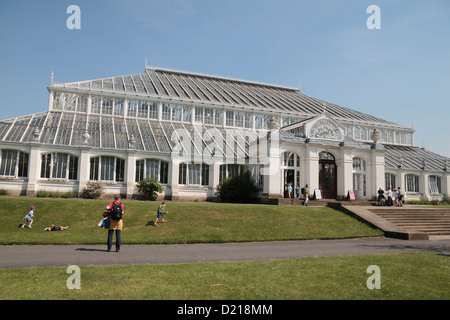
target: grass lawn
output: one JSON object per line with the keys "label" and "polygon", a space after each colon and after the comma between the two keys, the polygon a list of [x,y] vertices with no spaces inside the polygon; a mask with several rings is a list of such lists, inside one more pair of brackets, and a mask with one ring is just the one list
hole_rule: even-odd
{"label": "grass lawn", "polygon": [[[167,224],[153,225],[160,202],[142,201],[124,201],[125,211],[122,244],[162,244],[185,243],[263,241],[303,239],[322,239],[382,236],[382,231],[374,229],[354,219],[339,211],[325,207],[303,207],[206,203],[184,203],[168,202],[167,209],[170,213],[166,215]],[[98,200],[9,197],[1,197],[0,216],[0,244],[105,244],[106,230],[97,226],[105,207],[110,201]],[[31,205],[36,206],[35,218],[31,229],[22,229],[18,226],[23,223],[22,219],[28,212]],[[44,232],[43,229],[51,224],[69,226],[69,230],[57,232]]]}
{"label": "grass lawn", "polygon": [[[28,300],[32,299],[43,300],[112,300],[116,299],[151,300],[324,300],[345,300],[450,300],[449,274],[450,270],[450,257],[429,253],[405,253],[294,259],[284,260],[151,265],[111,266],[80,266],[80,289],[68,290],[67,285],[67,268],[35,268],[0,270],[0,300]],[[371,264],[380,267],[380,289],[368,289],[366,283],[371,274],[366,271]]]}

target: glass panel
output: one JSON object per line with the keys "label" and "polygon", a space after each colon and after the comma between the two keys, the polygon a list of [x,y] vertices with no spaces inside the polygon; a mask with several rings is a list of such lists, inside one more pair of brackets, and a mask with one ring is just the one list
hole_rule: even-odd
{"label": "glass panel", "polygon": [[77,107],[77,111],[80,112],[86,112],[87,110],[88,100],[88,96],[86,95],[80,95],[78,96]]}
{"label": "glass panel", "polygon": [[28,175],[28,170],[29,154],[27,153],[21,152],[20,151],[19,156],[18,176],[19,177],[27,177]]}
{"label": "glass panel", "polygon": [[[126,132],[125,121],[123,118],[119,118],[115,117],[114,120],[114,127],[116,142],[116,149],[128,149],[128,137]],[[136,136],[135,139],[136,141]]]}
{"label": "glass panel", "polygon": [[328,160],[333,161],[335,160],[333,155],[327,152],[320,152],[319,157],[320,160]]}
{"label": "glass panel", "polygon": [[64,110],[71,111],[76,111],[77,102],[78,98],[78,95],[73,93],[65,93],[64,96]]}
{"label": "glass panel", "polygon": [[99,157],[95,157],[90,159],[90,180],[98,180],[99,175]]}
{"label": "glass panel", "polygon": [[136,117],[137,113],[138,106],[138,102],[135,100],[130,100],[129,99],[128,104],[127,116],[132,117]]}
{"label": "glass panel", "polygon": [[189,184],[196,185],[200,185],[201,183],[201,165],[199,164],[189,164],[188,168],[189,176]]}
{"label": "glass panel", "polygon": [[202,164],[202,178],[201,176],[202,181],[202,185],[209,185],[209,165],[205,164]]}
{"label": "glass panel", "polygon": [[150,179],[154,179],[158,180],[159,178],[159,161],[157,160],[153,160],[147,159],[146,162],[146,177],[149,177]]}
{"label": "glass panel", "polygon": [[17,158],[17,151],[11,150],[2,150],[1,164],[0,167],[0,175],[3,176],[13,176],[15,175],[15,171]]}
{"label": "glass panel", "polygon": [[124,159],[116,158],[116,170],[115,181],[118,182],[122,182],[124,181],[125,171],[125,161]]}
{"label": "glass panel", "polygon": [[69,145],[72,132],[74,115],[73,113],[63,113],[62,117],[57,135],[55,138],[55,144],[68,145]]}
{"label": "glass panel", "polygon": [[14,141],[21,141],[22,139],[32,116],[27,116],[23,117],[17,118],[12,129],[11,130],[5,140]]}
{"label": "glass panel", "polygon": [[124,100],[122,99],[114,99],[114,115],[118,115],[123,116],[124,112]]}
{"label": "glass panel", "polygon": [[136,163],[136,169],[135,178],[135,182],[138,182],[144,179],[144,176],[145,160],[137,160]]}
{"label": "glass panel", "polygon": [[78,178],[78,157],[74,156],[69,156],[69,180],[77,180]]}
{"label": "glass panel", "polygon": [[112,117],[102,117],[101,120],[101,147],[104,148],[108,148],[113,149],[115,148],[114,133],[114,128],[112,122]]}
{"label": "glass panel", "polygon": [[101,104],[102,100],[101,97],[97,96],[92,96],[91,99],[91,113],[98,114],[100,114],[101,108]]}
{"label": "glass panel", "polygon": [[186,175],[187,165],[184,163],[180,163],[179,166],[179,184],[186,184]]}
{"label": "glass panel", "polygon": [[160,182],[163,184],[167,184],[168,182],[168,173],[169,163],[164,161],[161,161],[160,179]]}
{"label": "glass panel", "polygon": [[148,102],[144,101],[139,101],[138,110],[137,116],[140,118],[148,118],[149,106]]}
{"label": "glass panel", "polygon": [[113,157],[101,157],[100,167],[101,171],[100,175],[100,179],[106,181],[113,181],[114,179],[114,172],[115,158]]}
{"label": "glass panel", "polygon": [[51,159],[51,154],[43,154],[41,158],[41,178],[50,178]]}
{"label": "glass panel", "polygon": [[53,154],[53,165],[52,178],[62,179],[66,179],[66,175],[68,156],[67,154]]}

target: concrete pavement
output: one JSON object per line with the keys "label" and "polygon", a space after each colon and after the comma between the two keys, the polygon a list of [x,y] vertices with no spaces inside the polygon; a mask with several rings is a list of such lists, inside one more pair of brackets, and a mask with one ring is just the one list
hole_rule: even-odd
{"label": "concrete pavement", "polygon": [[368,238],[329,240],[311,240],[236,243],[203,244],[155,245],[132,245],[122,244],[121,252],[106,252],[106,245],[0,245],[0,269],[13,268],[83,265],[117,265],[181,263],[256,260],[284,259],[295,258],[331,256],[338,255],[351,255],[385,253],[420,251],[427,251],[441,254],[450,255],[450,239],[424,240],[404,240],[379,237],[381,238]]}

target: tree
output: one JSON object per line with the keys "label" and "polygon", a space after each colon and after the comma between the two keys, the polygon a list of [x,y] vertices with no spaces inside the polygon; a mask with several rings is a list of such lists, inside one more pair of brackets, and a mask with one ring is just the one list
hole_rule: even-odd
{"label": "tree", "polygon": [[257,186],[250,173],[247,171],[238,176],[222,179],[219,184],[218,190],[219,190],[221,202],[250,202],[253,200],[254,196],[258,190]]}
{"label": "tree", "polygon": [[163,189],[160,184],[156,179],[152,179],[149,177],[138,182],[137,187],[139,192],[143,192],[145,194],[145,198],[154,201],[158,198],[158,193],[162,193]]}

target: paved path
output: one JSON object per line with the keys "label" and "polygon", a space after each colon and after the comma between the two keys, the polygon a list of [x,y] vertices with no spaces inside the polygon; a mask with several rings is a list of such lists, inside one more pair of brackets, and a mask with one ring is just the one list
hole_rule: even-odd
{"label": "paved path", "polygon": [[255,260],[282,259],[323,256],[369,254],[415,251],[428,251],[443,254],[450,255],[450,239],[434,240],[403,240],[387,238],[361,238],[357,239],[285,241],[217,244],[156,245],[122,245],[121,252],[105,252],[106,245],[6,245],[0,246],[0,269],[12,268],[80,265],[113,265],[146,264],[183,263],[196,262],[232,261]]}

